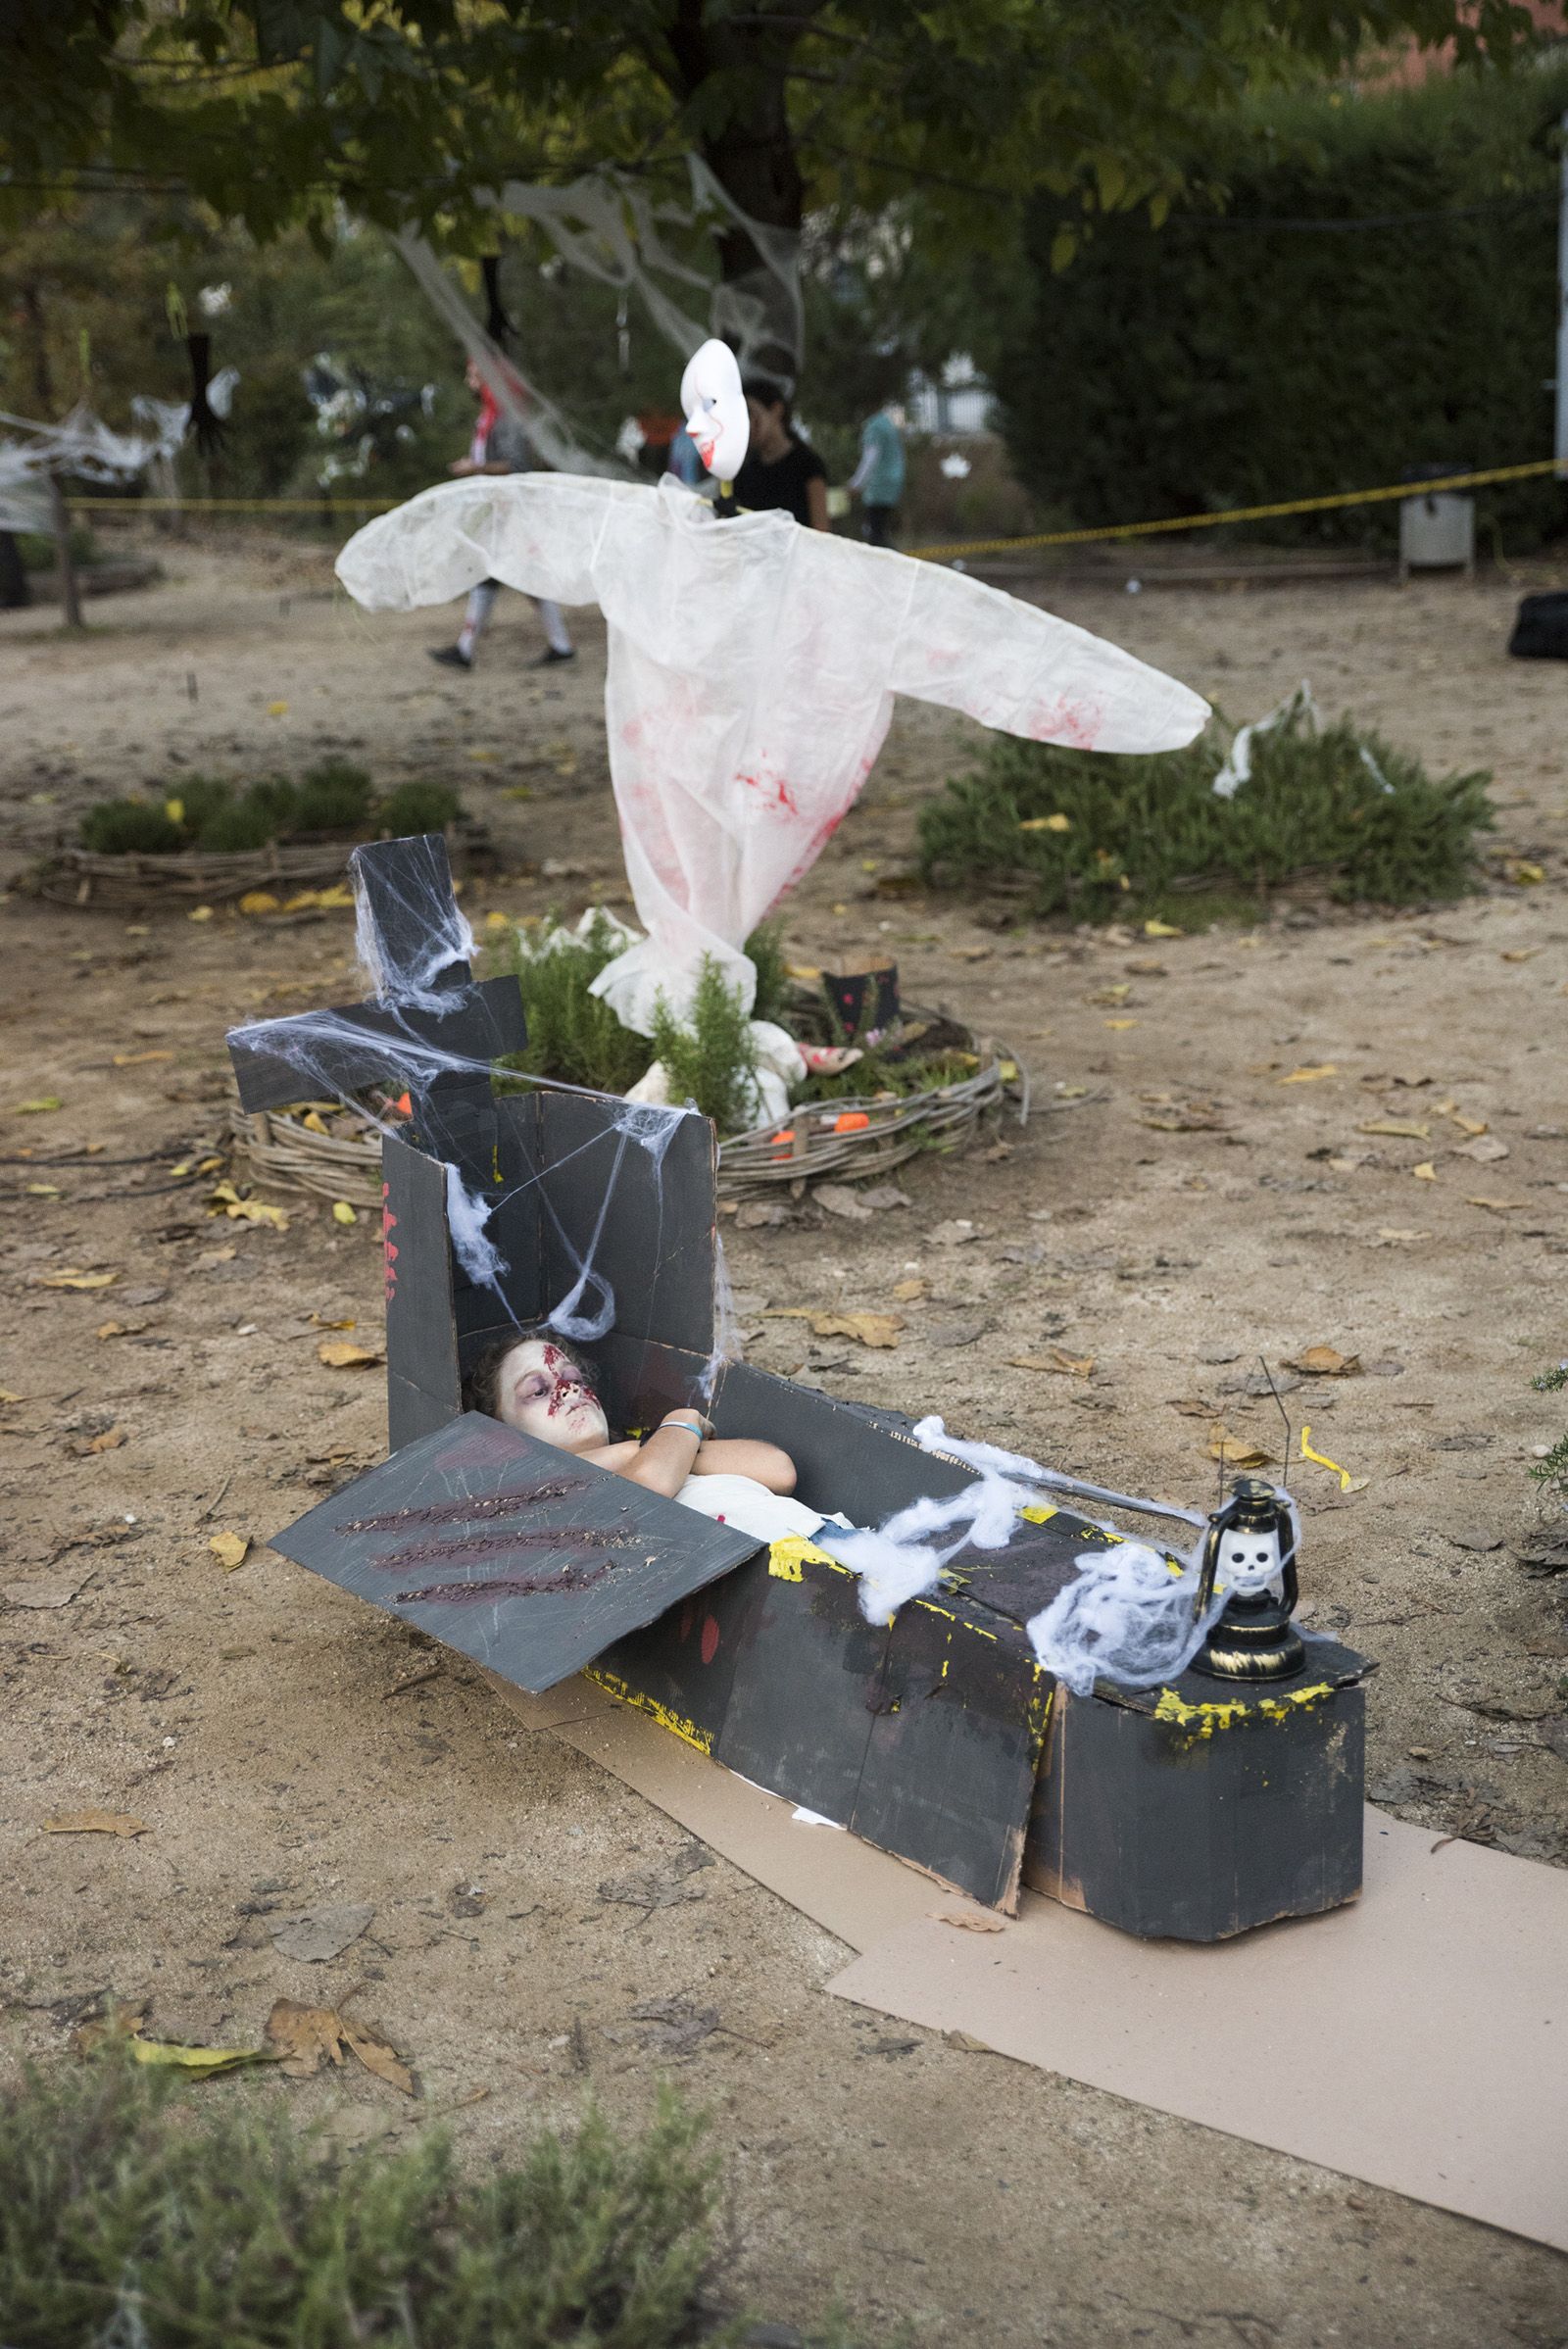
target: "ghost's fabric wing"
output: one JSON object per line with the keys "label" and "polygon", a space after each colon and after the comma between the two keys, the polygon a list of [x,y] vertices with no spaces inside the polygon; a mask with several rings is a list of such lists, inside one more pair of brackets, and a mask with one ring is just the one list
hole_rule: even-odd
{"label": "ghost's fabric wing", "polygon": [[988,727],[1079,750],[1146,754],[1184,747],[1200,732],[1210,712],[1200,696],[1101,637],[980,582],[930,563],[911,564],[914,575],[888,680],[890,690],[959,710]]}
{"label": "ghost's fabric wing", "polygon": [[412,1442],[274,1537],[270,1546],[533,1693],[542,1692],[755,1553],[760,1545],[749,1536],[472,1412]]}
{"label": "ghost's fabric wing", "polygon": [[653,498],[652,488],[586,477],[535,474],[470,477],[433,487],[368,523],[347,542],[336,561],[337,576],[354,600],[368,610],[407,610],[451,601],[489,577],[528,594],[571,605],[596,601],[591,565],[608,506],[617,498]]}

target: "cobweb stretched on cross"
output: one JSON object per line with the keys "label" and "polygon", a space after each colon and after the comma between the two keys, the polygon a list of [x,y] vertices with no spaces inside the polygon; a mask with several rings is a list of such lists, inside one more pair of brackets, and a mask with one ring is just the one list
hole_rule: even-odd
{"label": "cobweb stretched on cross", "polygon": [[[700,1149],[710,1150],[706,1122],[685,1110],[616,1101],[554,1080],[520,1077],[515,1083],[596,1104],[591,1130],[570,1147],[586,1151],[609,1139],[614,1145],[608,1170],[595,1163],[599,1194],[586,1227],[562,1213],[556,1190],[535,1164],[502,1168],[495,1139],[495,1064],[524,1050],[527,1028],[515,977],[474,981],[472,933],[455,899],[445,842],[438,834],[361,847],[350,857],[358,907],[358,947],[373,996],[368,1003],[241,1025],[227,1039],[242,1105],[250,1113],[319,1096],[353,1103],[398,1148],[412,1141],[445,1171],[444,1231],[469,1287],[488,1293],[491,1320],[544,1319],[568,1340],[593,1344],[617,1323],[616,1287],[604,1268],[611,1205],[632,1151],[661,1190],[666,1153],[683,1129],[702,1130]],[[564,1269],[554,1294],[517,1310],[503,1231],[517,1224],[516,1201],[522,1192],[538,1192],[532,1206],[554,1225],[553,1263]],[[570,1163],[558,1155],[548,1169],[558,1179]],[[389,1268],[396,1264],[398,1245],[388,1232]]]}

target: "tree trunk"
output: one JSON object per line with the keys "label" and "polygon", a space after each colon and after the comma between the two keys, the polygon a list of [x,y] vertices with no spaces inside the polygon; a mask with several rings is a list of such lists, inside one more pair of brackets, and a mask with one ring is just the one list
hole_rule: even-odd
{"label": "tree trunk", "polygon": [[[690,101],[718,73],[731,78],[739,94],[727,119],[701,138],[701,154],[733,203],[760,226],[800,235],[806,193],[788,115],[788,73],[793,53],[808,19],[824,0],[791,0],[789,15],[775,22],[760,4],[741,20],[708,19],[705,0],[682,0],[676,19],[665,35],[670,62],[657,61],[662,79],[683,102]],[[773,373],[794,376],[799,367],[798,286],[791,264],[789,299],[767,303],[768,324],[746,352],[750,363]],[[765,302],[768,287],[782,284],[782,272],[744,226],[732,222],[717,236],[721,280],[727,287],[753,287]]]}
{"label": "tree trunk", "polygon": [[0,530],[0,610],[24,609],[30,604],[30,590],[16,534],[9,530]]}
{"label": "tree trunk", "polygon": [[[82,626],[78,588],[70,540],[70,515],[60,479],[50,475],[51,525],[56,547],[65,624],[70,627]],[[29,331],[34,387],[42,418],[52,417],[54,411],[54,387],[48,353],[43,305],[37,284],[29,282],[22,288],[21,301]]]}
{"label": "tree trunk", "polygon": [[71,524],[69,508],[59,478],[50,476],[51,514],[61,584],[64,624],[77,629],[83,625],[78,586],[71,541]]}

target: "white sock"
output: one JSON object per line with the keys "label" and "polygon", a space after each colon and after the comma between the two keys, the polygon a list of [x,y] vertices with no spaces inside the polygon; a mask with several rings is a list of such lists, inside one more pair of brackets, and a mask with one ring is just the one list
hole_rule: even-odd
{"label": "white sock", "polygon": [[556,601],[545,599],[534,599],[550,649],[559,655],[570,655],[573,649],[567,633],[560,605]]}
{"label": "white sock", "polygon": [[476,586],[468,595],[465,619],[458,641],[458,649],[467,658],[471,659],[478,640],[490,617],[499,589],[495,582],[485,581]]}

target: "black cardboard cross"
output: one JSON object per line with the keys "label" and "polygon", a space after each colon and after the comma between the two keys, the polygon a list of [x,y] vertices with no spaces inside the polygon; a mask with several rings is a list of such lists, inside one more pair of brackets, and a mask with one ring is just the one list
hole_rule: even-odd
{"label": "black cardboard cross", "polygon": [[[444,840],[432,835],[361,847],[350,859],[363,921],[384,970],[405,980],[432,970],[420,993],[442,997],[442,1009],[363,1003],[334,1011],[330,1033],[309,1043],[313,1080],[345,1097],[375,1083],[404,1089],[431,1050],[453,1056],[454,1070],[416,1086],[407,1140],[388,1136],[382,1147],[389,1434],[394,1448],[446,1423],[462,1410],[462,1378],[487,1344],[514,1325],[541,1320],[568,1295],[587,1260],[615,1296],[615,1382],[631,1375],[639,1347],[651,1340],[706,1356],[713,1346],[716,1272],[716,1150],[711,1125],[695,1115],[679,1120],[659,1161],[627,1131],[624,1105],[605,1097],[551,1090],[493,1091],[490,1063],[527,1043],[520,992],[511,976],[480,983],[450,949],[460,927]],[[281,1020],[230,1035],[230,1052],[244,1108],[276,1108],[302,1096],[297,1025]],[[494,1284],[474,1282],[450,1246],[447,1166],[489,1210],[486,1233],[507,1267]]]}

